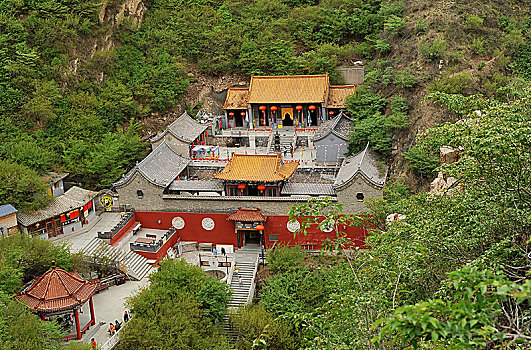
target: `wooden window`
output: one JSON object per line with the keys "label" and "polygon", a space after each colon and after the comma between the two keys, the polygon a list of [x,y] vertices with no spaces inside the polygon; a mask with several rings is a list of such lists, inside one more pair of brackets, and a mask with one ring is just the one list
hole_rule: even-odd
{"label": "wooden window", "polygon": [[364,194],[362,193],[358,193],[357,192],[356,197],[358,201],[363,201],[364,199]]}
{"label": "wooden window", "polygon": [[140,198],[144,197],[142,196],[144,195],[142,190],[137,190],[137,196]]}

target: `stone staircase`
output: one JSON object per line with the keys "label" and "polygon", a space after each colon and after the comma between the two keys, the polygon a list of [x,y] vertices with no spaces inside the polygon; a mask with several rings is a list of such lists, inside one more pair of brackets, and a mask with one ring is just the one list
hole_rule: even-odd
{"label": "stone staircase", "polygon": [[289,150],[290,146],[290,144],[293,144],[294,149],[295,147],[295,132],[296,131],[287,129],[283,130],[282,129],[278,130],[274,130],[268,146],[268,153],[274,153],[274,141],[275,137],[274,136],[277,131],[280,137],[280,146],[281,152],[284,152],[284,150]]}
{"label": "stone staircase", "polygon": [[130,278],[136,280],[140,280],[149,274],[155,271],[155,267],[148,263],[148,259],[132,251],[127,251],[127,252],[112,246],[104,241],[95,237],[83,248],[81,250],[86,254],[92,256],[100,256],[105,257],[115,262],[120,266],[121,265],[125,266],[125,271]]}
{"label": "stone staircase", "polygon": [[[258,245],[248,245],[235,252],[235,266],[239,267],[238,275],[242,277],[242,282],[240,285],[238,277],[233,274],[230,283],[230,287],[232,292],[232,296],[228,306],[229,306],[229,310],[235,310],[239,307],[250,303],[254,295],[255,285],[255,279],[257,271],[261,249]],[[225,314],[223,321],[223,327],[228,337],[231,338],[235,343],[237,340],[237,333],[231,326],[229,320],[229,314]]]}

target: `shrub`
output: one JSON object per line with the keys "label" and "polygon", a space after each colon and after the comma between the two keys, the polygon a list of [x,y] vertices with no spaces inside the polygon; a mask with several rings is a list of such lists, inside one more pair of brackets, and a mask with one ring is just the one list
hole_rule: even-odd
{"label": "shrub", "polygon": [[423,34],[423,33],[427,32],[428,28],[428,24],[426,19],[419,19],[415,27],[415,31],[417,35]]}
{"label": "shrub", "polygon": [[244,350],[257,349],[253,345],[256,341],[256,339],[260,339],[260,343],[266,343],[267,349],[276,350],[294,350],[300,348],[300,342],[296,334],[294,334],[294,328],[288,321],[280,319],[276,319],[262,307],[258,305],[248,305],[238,309],[236,314],[231,312],[230,319],[232,325],[239,335],[238,344],[238,348]]}
{"label": "shrub", "polygon": [[391,15],[384,23],[384,29],[393,34],[402,35],[405,28],[407,22],[405,18],[399,17],[395,15]]}
{"label": "shrub", "polygon": [[419,51],[421,55],[424,59],[432,61],[441,58],[445,52],[447,47],[446,40],[437,38],[433,42],[429,43],[419,44]]}
{"label": "shrub", "polygon": [[380,39],[382,40],[377,40],[374,46],[374,47],[382,53],[383,53],[387,52],[391,50],[391,46],[386,39]]}
{"label": "shrub", "polygon": [[451,74],[445,74],[441,77],[435,80],[427,87],[430,92],[442,92],[450,94],[466,93],[471,88],[472,80],[472,75],[466,71],[461,73]]}
{"label": "shrub", "polygon": [[431,153],[425,149],[418,146],[415,146],[408,151],[404,154],[404,158],[409,162],[409,168],[414,171],[421,176],[425,176],[429,177],[433,175],[440,162],[439,157]]}
{"label": "shrub", "polygon": [[268,253],[268,266],[271,271],[278,274],[302,268],[304,265],[304,259],[306,254],[300,246],[288,247],[290,246],[279,246],[274,250]]}
{"label": "shrub", "polygon": [[417,81],[416,77],[411,74],[409,69],[405,69],[407,70],[397,72],[395,75],[395,79],[394,82],[400,90],[401,89],[414,87],[416,84],[417,86]]}
{"label": "shrub", "polygon": [[484,55],[486,54],[485,43],[483,39],[478,37],[477,37],[473,39],[471,45],[470,43],[470,47],[473,53],[477,55]]}
{"label": "shrub", "polygon": [[484,21],[483,19],[478,16],[474,15],[468,15],[465,20],[465,25],[469,30],[473,30],[477,29],[483,25]]}

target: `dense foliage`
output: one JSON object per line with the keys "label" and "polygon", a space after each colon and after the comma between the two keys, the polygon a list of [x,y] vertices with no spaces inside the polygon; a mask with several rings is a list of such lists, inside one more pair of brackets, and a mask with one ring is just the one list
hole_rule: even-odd
{"label": "dense foliage", "polygon": [[[445,174],[458,178],[458,186],[445,195],[421,194],[411,195],[400,181],[389,186],[385,199],[369,203],[373,230],[367,241],[370,250],[342,250],[350,244],[340,232],[337,241],[327,245],[328,250],[339,248],[340,255],[337,262],[285,271],[265,279],[259,303],[274,318],[270,322],[289,321],[291,338],[298,339],[303,349],[405,349],[418,348],[475,349],[491,348],[520,349],[527,348],[531,342],[529,323],[531,291],[529,244],[531,228],[531,187],[529,170],[531,166],[531,112],[528,91],[523,91],[520,97],[511,102],[503,103],[478,97],[473,98],[436,94],[429,98],[452,108],[452,112],[462,116],[463,121],[441,125],[420,136],[418,147],[430,149],[436,145],[446,145],[461,150],[457,162],[441,167]],[[341,214],[341,205],[326,201],[313,201],[292,208],[289,214],[303,220],[299,234],[306,234],[307,227],[317,224],[323,228],[335,225],[336,229],[347,223],[360,224],[368,218]],[[401,213],[406,219],[389,223],[385,219],[389,213]],[[261,335],[256,338],[264,348],[275,346]],[[324,220],[307,218],[317,213],[324,215]]]}
{"label": "dense foliage", "polygon": [[151,285],[136,295],[131,297],[129,301],[133,318],[126,325],[120,336],[120,349],[156,348],[161,349],[231,349],[226,339],[220,332],[220,322],[226,312],[230,294],[227,284],[219,281],[213,277],[207,277],[200,268],[189,265],[183,260],[166,260],[161,263],[157,272],[151,275]]}

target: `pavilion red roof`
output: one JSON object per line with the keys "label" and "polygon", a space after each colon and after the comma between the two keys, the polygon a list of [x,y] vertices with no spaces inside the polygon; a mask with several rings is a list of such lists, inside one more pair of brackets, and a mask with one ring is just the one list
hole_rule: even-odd
{"label": "pavilion red roof", "polygon": [[261,222],[266,221],[266,216],[258,209],[245,209],[239,208],[237,211],[231,214],[227,217],[227,220],[235,221],[250,222]]}
{"label": "pavilion red roof", "polygon": [[76,272],[70,273],[61,268],[54,266],[46,272],[39,278],[26,290],[15,298],[24,303],[30,308],[39,312],[51,312],[67,310],[83,304],[95,293],[98,282],[90,282],[85,280]]}

